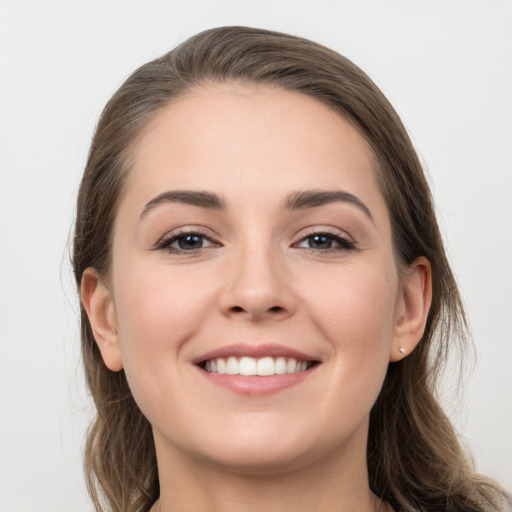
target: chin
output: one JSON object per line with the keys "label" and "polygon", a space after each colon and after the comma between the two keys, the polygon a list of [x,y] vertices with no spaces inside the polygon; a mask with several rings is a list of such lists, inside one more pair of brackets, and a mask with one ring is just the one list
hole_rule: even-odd
{"label": "chin", "polygon": [[252,429],[243,430],[239,429],[229,430],[233,434],[218,436],[210,436],[206,443],[199,447],[198,452],[209,461],[209,464],[234,473],[252,475],[275,474],[298,469],[305,466],[324,455],[320,436],[316,439],[301,431],[294,432],[289,426],[284,430],[270,424],[264,425],[259,428],[255,425]]}
{"label": "chin", "polygon": [[299,453],[297,451],[277,450],[273,447],[266,446],[266,449],[236,449],[236,447],[231,447],[221,453],[213,453],[209,454],[209,464],[226,471],[242,475],[269,475],[287,472],[298,469],[305,466],[314,458],[303,452]]}

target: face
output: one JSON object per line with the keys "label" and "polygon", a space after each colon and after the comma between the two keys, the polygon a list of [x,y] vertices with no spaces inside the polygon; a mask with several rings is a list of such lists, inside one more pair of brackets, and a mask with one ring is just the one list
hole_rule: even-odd
{"label": "face", "polygon": [[365,141],[346,120],[308,96],[264,86],[214,85],[196,90],[163,109],[146,130],[138,146],[115,223],[111,276],[104,280],[104,309],[112,333],[99,343],[107,366],[115,370],[123,367],[135,399],[153,427],[158,453],[175,453],[220,466],[249,471],[298,467],[334,454],[341,456],[364,452],[370,410],[378,395],[390,360],[396,355],[397,333],[407,307],[393,255],[390,223],[385,202],[376,184],[371,153]]}

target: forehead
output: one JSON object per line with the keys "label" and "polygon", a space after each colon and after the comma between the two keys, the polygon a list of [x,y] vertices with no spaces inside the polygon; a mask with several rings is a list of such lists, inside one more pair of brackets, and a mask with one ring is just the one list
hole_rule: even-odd
{"label": "forehead", "polygon": [[134,152],[133,165],[129,175],[127,192],[146,202],[166,189],[191,189],[210,190],[228,198],[264,196],[267,201],[274,196],[279,199],[291,190],[314,189],[343,189],[372,201],[383,202],[374,177],[374,158],[367,142],[347,120],[322,103],[306,95],[264,85],[245,85],[228,83],[211,85],[197,88],[163,108],[145,129]]}

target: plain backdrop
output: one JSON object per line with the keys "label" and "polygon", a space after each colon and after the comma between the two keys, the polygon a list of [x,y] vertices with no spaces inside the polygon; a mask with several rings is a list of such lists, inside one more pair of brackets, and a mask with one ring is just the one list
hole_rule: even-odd
{"label": "plain backdrop", "polygon": [[95,123],[108,97],[137,66],[165,52],[190,35],[213,26],[243,24],[294,33],[320,42],[351,58],[374,79],[398,110],[429,173],[448,252],[460,282],[474,336],[476,354],[468,368],[462,396],[456,397],[455,364],[446,374],[442,393],[449,412],[466,443],[472,448],[478,469],[512,489],[512,0],[302,0],[64,1],[0,1],[0,510],[4,512],[67,512],[92,510],[83,483],[81,464],[84,432],[93,412],[80,367],[77,304],[70,267],[68,241],[72,226],[75,197]]}

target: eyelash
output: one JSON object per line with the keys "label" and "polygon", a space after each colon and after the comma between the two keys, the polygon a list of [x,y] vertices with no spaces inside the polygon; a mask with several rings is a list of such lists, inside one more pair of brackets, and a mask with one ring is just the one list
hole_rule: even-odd
{"label": "eyelash", "polygon": [[303,248],[315,252],[338,252],[356,250],[356,244],[351,240],[345,237],[333,232],[327,231],[312,231],[312,232],[301,238],[299,242],[293,245],[296,247],[300,244],[316,237],[323,237],[329,241],[337,243],[340,247],[330,247],[322,249],[316,249],[312,247],[305,247]]}
{"label": "eyelash", "polygon": [[188,250],[180,248],[175,248],[171,245],[188,237],[198,237],[204,240],[210,241],[212,245],[220,245],[206,234],[198,230],[181,230],[178,232],[166,236],[159,241],[155,247],[156,250],[166,250],[170,254],[196,254],[207,247],[201,247],[196,249]]}
{"label": "eyelash", "polygon": [[[203,250],[216,245],[221,245],[203,232],[196,230],[186,231],[188,230],[180,230],[179,232],[171,234],[161,239],[154,248],[157,250],[165,250],[170,254],[188,254],[192,255],[197,254]],[[339,245],[339,247],[330,247],[321,249],[310,247],[302,247],[305,249],[314,252],[338,252],[356,250],[356,244],[352,241],[338,234],[327,231],[313,231],[302,238],[292,246],[299,249],[301,244],[316,237],[322,237]],[[189,250],[181,248],[172,247],[173,244],[188,237],[197,237],[210,242],[209,246]]]}

